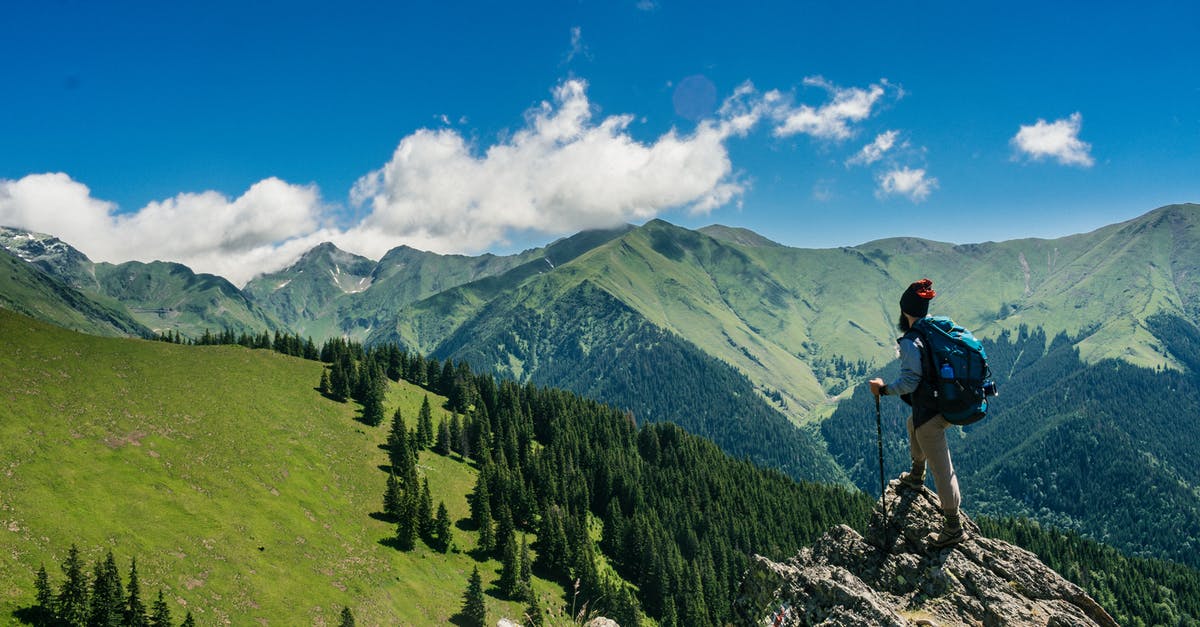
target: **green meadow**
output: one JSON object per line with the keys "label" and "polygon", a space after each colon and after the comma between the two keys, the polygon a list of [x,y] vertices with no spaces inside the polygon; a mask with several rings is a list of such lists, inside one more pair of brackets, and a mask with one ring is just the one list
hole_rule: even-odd
{"label": "green meadow", "polygon": [[[63,580],[59,565],[74,542],[89,566],[111,549],[126,578],[131,557],[136,556],[144,599],[149,603],[161,588],[177,621],[190,610],[200,624],[336,624],[343,605],[351,608],[360,624],[443,624],[459,611],[470,573],[477,564],[489,590],[500,563],[471,558],[477,534],[456,528],[452,552],[442,555],[420,543],[407,554],[388,545],[395,527],[379,515],[386,478],[386,428],[358,423],[359,406],[331,401],[316,392],[322,364],[234,346],[198,347],[80,335],[0,309],[0,593],[0,623],[34,603],[33,580],[39,565],[44,565],[55,588]],[[476,472],[467,462],[424,451],[418,469],[429,480],[434,502],[444,501],[454,521],[465,518]],[[411,426],[426,391],[406,383],[391,384],[386,405],[389,416],[398,407]],[[519,616],[522,605],[488,596],[489,619]],[[536,579],[535,588],[541,596],[558,604],[564,592],[560,586]],[[430,395],[434,408],[445,400]]]}

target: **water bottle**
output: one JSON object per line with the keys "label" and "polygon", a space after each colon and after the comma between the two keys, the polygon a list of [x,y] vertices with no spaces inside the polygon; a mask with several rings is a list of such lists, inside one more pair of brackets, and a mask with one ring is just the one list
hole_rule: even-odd
{"label": "water bottle", "polygon": [[946,362],[941,365],[939,373],[941,381],[941,395],[943,403],[952,402],[958,398],[958,393],[954,379],[954,370],[950,363]]}

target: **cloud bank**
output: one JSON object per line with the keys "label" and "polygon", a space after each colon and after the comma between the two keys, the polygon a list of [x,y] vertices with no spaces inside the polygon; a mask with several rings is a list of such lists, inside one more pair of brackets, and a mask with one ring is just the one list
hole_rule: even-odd
{"label": "cloud bank", "polygon": [[1067,118],[1048,123],[1043,119],[1038,119],[1033,125],[1021,125],[1017,134],[1009,141],[1016,151],[1034,161],[1053,159],[1064,165],[1084,167],[1090,167],[1095,163],[1090,154],[1091,145],[1079,139],[1082,123],[1081,112],[1076,112]]}
{"label": "cloud bank", "polygon": [[[746,82],[688,134],[673,129],[651,141],[639,141],[630,133],[634,115],[598,116],[586,93],[586,82],[572,78],[554,88],[551,99],[530,109],[519,129],[488,146],[478,147],[453,128],[421,129],[402,139],[388,162],[358,179],[349,195],[349,202],[362,210],[363,219],[353,224],[334,227],[334,204],[324,202],[316,185],[296,185],[273,177],[257,182],[235,199],[214,191],[179,194],[133,211],[119,211],[115,204],[93,197],[87,186],[64,173],[32,174],[17,180],[0,180],[0,224],[55,234],[98,261],[165,260],[183,263],[197,271],[222,275],[240,286],[258,274],[279,270],[315,244],[329,240],[342,248],[374,259],[402,244],[442,253],[477,253],[506,242],[513,232],[535,232],[558,235],[650,219],[670,210],[701,214],[740,200],[747,186],[734,169],[726,144],[764,124],[776,138],[802,134],[837,142],[856,135],[855,124],[870,116],[885,94],[886,81],[864,88],[840,88],[819,77],[804,80],[829,92],[828,102],[817,106],[794,103],[792,97],[775,90],[762,93]],[[922,200],[937,183],[921,170],[888,174],[888,192]],[[895,135],[876,137],[876,151],[886,151]]]}

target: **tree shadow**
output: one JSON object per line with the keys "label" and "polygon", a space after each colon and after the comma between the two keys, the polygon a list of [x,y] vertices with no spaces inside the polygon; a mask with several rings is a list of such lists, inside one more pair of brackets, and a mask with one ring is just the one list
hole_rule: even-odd
{"label": "tree shadow", "polygon": [[372,512],[368,515],[373,519],[388,523],[396,523],[399,522],[391,516],[384,512]]}
{"label": "tree shadow", "polygon": [[386,464],[381,464],[376,467],[380,470],[385,473],[389,473],[393,472],[393,466]]}
{"label": "tree shadow", "polygon": [[390,537],[381,538],[378,542],[380,545],[403,552],[408,552],[408,550],[402,547],[399,541],[394,536]]}
{"label": "tree shadow", "polygon": [[37,606],[30,606],[14,610],[11,615],[17,620],[19,624],[31,625],[44,624],[50,624],[45,620],[42,609]]}
{"label": "tree shadow", "polygon": [[449,622],[458,627],[471,627],[475,624],[468,619],[461,611],[450,617]]}
{"label": "tree shadow", "polygon": [[474,520],[469,517],[465,517],[455,521],[455,527],[462,531],[478,531],[478,525],[476,525]]}

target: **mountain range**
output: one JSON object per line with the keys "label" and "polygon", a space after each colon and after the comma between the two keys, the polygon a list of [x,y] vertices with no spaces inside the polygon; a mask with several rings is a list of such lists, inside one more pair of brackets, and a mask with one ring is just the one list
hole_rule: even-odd
{"label": "mountain range", "polygon": [[[242,288],[172,263],[96,263],[57,238],[5,228],[0,243],[10,252],[0,277],[28,292],[5,291],[10,307],[88,332],[133,335],[174,330],[193,339],[209,328],[254,333],[291,332],[321,340],[339,336],[371,345],[386,343],[512,379],[571,390],[624,409],[638,422],[673,422],[713,440],[727,451],[806,479],[871,485],[857,458],[864,431],[848,446],[843,434],[859,383],[893,364],[899,293],[915,278],[931,277],[938,294],[931,313],[949,315],[990,342],[1021,346],[1002,379],[1016,381],[1046,356],[1056,366],[1074,359],[1072,371],[1058,375],[1089,379],[1077,372],[1115,360],[1130,367],[1194,375],[1197,367],[1187,343],[1200,321],[1200,204],[1164,206],[1132,220],[1067,237],[956,245],[906,236],[831,249],[793,249],[744,229],[716,226],[691,231],[660,220],[608,230],[587,231],[516,255],[440,255],[401,246],[374,261],[322,243],[283,270],[256,278]],[[1180,485],[1184,496],[1194,491],[1198,480],[1185,470],[1193,453],[1161,455],[1163,434],[1149,441],[1120,427],[1114,442],[1139,442],[1126,448],[1147,457],[1153,475]],[[1101,536],[1115,525],[1085,525],[1066,501],[1032,503],[1027,497],[1038,490],[1022,483],[999,510],[1057,520]],[[997,414],[1045,391],[1054,425],[1088,418],[1042,379],[1021,383],[1026,389],[995,402]],[[1034,424],[1016,438],[977,438],[1030,450],[1048,450],[1047,431]],[[1021,474],[1019,468],[996,461],[988,472]],[[1007,458],[991,443],[978,448]],[[1198,510],[1187,496],[1184,513]]]}

